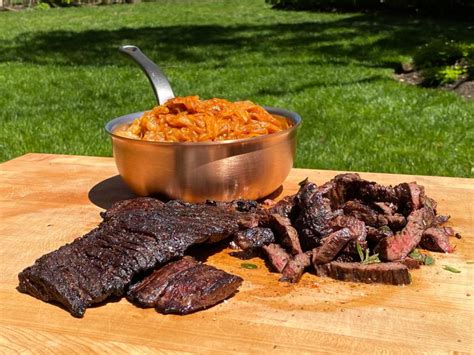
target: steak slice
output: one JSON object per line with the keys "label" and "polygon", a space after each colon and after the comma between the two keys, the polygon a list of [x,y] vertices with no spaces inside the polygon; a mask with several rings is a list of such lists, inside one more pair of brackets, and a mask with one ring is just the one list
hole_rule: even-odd
{"label": "steak slice", "polygon": [[366,238],[367,236],[366,227],[364,222],[355,218],[351,216],[341,215],[343,216],[336,216],[332,221],[331,219],[330,225],[333,230],[338,230],[344,228],[348,228],[351,235],[351,239],[342,250],[342,253],[358,257],[357,244],[359,244],[364,251],[367,247],[367,242]]}
{"label": "steak slice", "polygon": [[359,175],[355,173],[346,173],[344,174],[340,174],[334,177],[333,179],[319,187],[318,190],[324,197],[329,199],[331,203],[332,209],[340,209],[347,199],[347,191],[349,186],[356,181],[360,181],[361,179]]}
{"label": "steak slice", "polygon": [[394,234],[392,230],[387,226],[385,226],[378,228],[368,226],[366,227],[367,237],[367,241],[373,244],[373,245],[377,245],[382,239],[393,236]]}
{"label": "steak slice", "polygon": [[286,196],[269,209],[269,213],[272,214],[276,214],[286,218],[292,219],[292,212],[295,205],[295,197],[296,196],[292,195],[290,196]]}
{"label": "steak slice", "polygon": [[208,242],[216,242],[236,233],[242,226],[240,221],[250,218],[252,214],[222,208],[207,204],[190,204],[172,200],[166,204],[146,197],[117,203],[103,214],[104,220],[100,226],[75,241],[41,257],[33,265],[20,272],[18,290],[32,295],[44,301],[61,303],[73,316],[82,317],[87,307],[105,300],[111,296],[122,296],[125,289],[135,275],[152,269],[157,265],[182,256],[191,245]]}
{"label": "steak slice", "polygon": [[303,251],[307,251],[319,246],[321,239],[326,235],[332,232],[329,222],[336,216],[341,214],[342,210],[333,211],[331,207],[331,203],[329,199],[324,197],[315,184],[304,180],[295,198],[299,212],[294,224],[300,238],[301,247]]}
{"label": "steak slice", "polygon": [[291,258],[289,254],[278,244],[272,243],[273,244],[266,245],[262,247],[263,250],[268,257],[268,261],[273,268],[280,273],[282,272],[287,264]]}
{"label": "steak slice", "polygon": [[311,265],[311,257],[309,253],[302,253],[296,255],[290,259],[282,271],[282,276],[279,281],[291,282],[289,283],[295,283],[299,281],[305,269]]}
{"label": "steak slice", "polygon": [[140,281],[130,286],[126,294],[127,299],[131,302],[141,307],[154,307],[158,299],[173,278],[180,273],[188,269],[197,265],[198,263],[195,259],[189,256],[185,256],[175,262],[171,262],[158,269]]}
{"label": "steak slice", "polygon": [[295,228],[291,225],[291,221],[289,219],[277,214],[271,214],[269,217],[269,226],[275,234],[276,240],[285,247],[289,248],[290,252],[294,255],[302,253],[302,251],[298,235],[298,233]]}
{"label": "steak slice", "polygon": [[450,253],[454,251],[454,247],[449,243],[449,237],[451,237],[455,234],[453,229],[449,227],[430,227],[424,231],[421,239],[420,246],[421,247],[428,250],[438,252]]}
{"label": "steak slice", "polygon": [[313,249],[312,254],[312,261],[314,265],[327,263],[335,258],[337,254],[341,251],[352,238],[352,235],[349,228],[344,228],[330,234],[326,237],[321,240],[321,246]]}
{"label": "steak slice", "polygon": [[410,257],[407,257],[399,261],[400,263],[404,265],[409,269],[419,269],[420,267],[420,262],[417,260]]}
{"label": "steak slice", "polygon": [[406,266],[396,262],[367,264],[355,263],[356,262],[348,263],[334,261],[329,263],[315,265],[316,272],[318,276],[324,276],[343,281],[347,281],[367,283],[378,283],[394,285],[405,285],[411,283],[411,278]]}
{"label": "steak slice", "polygon": [[234,238],[235,244],[243,250],[254,249],[259,248],[265,245],[275,242],[275,236],[270,228],[256,227],[243,230],[237,232]]}
{"label": "steak slice", "polygon": [[345,200],[355,200],[355,199],[370,203],[375,202],[387,202],[397,204],[398,202],[398,197],[394,188],[390,186],[381,185],[375,182],[371,182],[363,179],[357,180],[352,180],[346,184],[346,189]]}
{"label": "steak slice", "polygon": [[423,207],[423,201],[425,196],[424,187],[414,182],[408,183],[402,183],[394,187],[400,203],[399,207],[401,212],[407,215],[414,211]]}
{"label": "steak slice", "polygon": [[[345,214],[350,215],[360,220],[364,221],[366,225],[371,226],[377,228],[384,226],[388,226],[392,229],[399,230],[406,225],[406,220],[404,216],[396,213],[392,213],[389,208],[385,209],[386,214],[380,213],[373,209],[369,206],[357,200],[352,200],[346,202],[343,207]],[[378,202],[379,206],[383,206],[386,204]]]}
{"label": "steak slice", "polygon": [[427,228],[431,226],[434,221],[434,214],[432,210],[424,207],[411,213],[408,218],[408,222],[404,229],[394,235],[381,240],[377,246],[375,251],[378,253],[381,259],[391,261],[403,259],[420,243],[423,233]]}
{"label": "steak slice", "polygon": [[154,307],[159,311],[163,313],[168,313],[187,314],[202,309],[210,307],[224,300],[234,294],[243,281],[240,277],[230,274],[211,266],[203,264],[190,257],[185,257],[177,261],[170,263],[155,271],[138,283],[131,286],[126,297],[134,303],[144,307]]}

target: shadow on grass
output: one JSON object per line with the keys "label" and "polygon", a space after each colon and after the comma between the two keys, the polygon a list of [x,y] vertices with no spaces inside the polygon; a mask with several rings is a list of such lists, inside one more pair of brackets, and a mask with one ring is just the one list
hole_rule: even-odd
{"label": "shadow on grass", "polygon": [[268,64],[291,65],[293,55],[300,59],[320,63],[345,65],[349,63],[357,65],[373,67],[395,67],[394,57],[412,54],[416,47],[438,37],[443,37],[460,41],[469,41],[472,29],[465,23],[458,21],[437,21],[419,18],[385,16],[366,14],[357,14],[352,16],[332,21],[319,21],[288,24],[239,25],[233,26],[205,25],[129,28],[124,28],[113,30],[93,30],[80,32],[66,31],[56,31],[25,33],[12,39],[0,41],[0,62],[23,62],[72,66],[132,65],[118,55],[117,48],[123,44],[135,44],[157,62],[166,67],[174,64],[199,63],[210,67],[239,66],[238,62],[232,60],[236,55],[244,61],[247,55],[260,55],[268,59]]}

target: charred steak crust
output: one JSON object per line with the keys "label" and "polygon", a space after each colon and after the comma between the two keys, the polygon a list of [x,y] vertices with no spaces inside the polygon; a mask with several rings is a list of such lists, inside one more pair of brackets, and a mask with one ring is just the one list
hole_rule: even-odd
{"label": "charred steak crust", "polygon": [[168,313],[187,314],[202,309],[210,307],[220,302],[234,294],[243,281],[240,277],[232,275],[211,266],[203,264],[188,256],[186,256],[181,259],[170,263],[156,270],[138,283],[131,285],[127,293],[127,299],[133,303],[142,307],[155,307],[159,312]]}
{"label": "charred steak crust", "polygon": [[255,227],[244,230],[241,230],[237,232],[234,238],[235,244],[243,250],[254,249],[259,248],[265,245],[275,242],[275,238],[274,234],[270,228]]}
{"label": "charred steak crust", "polygon": [[20,273],[18,290],[32,295],[44,301],[61,303],[73,316],[82,317],[87,307],[105,300],[111,296],[122,296],[126,287],[135,275],[152,269],[157,265],[182,256],[190,245],[208,242],[216,242],[235,234],[240,228],[242,219],[248,219],[251,214],[207,204],[191,204],[178,201],[171,201],[165,204],[157,200],[146,198],[139,198],[132,200],[120,202],[103,214],[104,220],[100,226],[75,241],[41,257],[34,264]]}

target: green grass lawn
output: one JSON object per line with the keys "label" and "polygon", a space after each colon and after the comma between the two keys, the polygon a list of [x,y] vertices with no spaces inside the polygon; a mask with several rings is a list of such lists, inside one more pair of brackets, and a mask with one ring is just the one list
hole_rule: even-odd
{"label": "green grass lawn", "polygon": [[0,160],[6,160],[28,152],[42,152],[109,156],[111,145],[103,129],[104,124],[113,117],[150,108],[155,104],[153,94],[145,76],[135,65],[118,53],[117,47],[122,44],[135,44],[162,66],[179,96],[197,94],[204,98],[221,97],[232,100],[249,99],[261,104],[286,108],[300,113],[304,121],[300,131],[296,167],[473,177],[473,146],[474,104],[446,91],[407,86],[392,79],[393,69],[397,62],[408,60],[418,46],[440,36],[459,41],[473,42],[474,26],[462,22],[418,18],[378,16],[367,14],[328,14],[271,10],[262,0],[208,1],[186,1],[182,0],[140,4],[0,13]]}

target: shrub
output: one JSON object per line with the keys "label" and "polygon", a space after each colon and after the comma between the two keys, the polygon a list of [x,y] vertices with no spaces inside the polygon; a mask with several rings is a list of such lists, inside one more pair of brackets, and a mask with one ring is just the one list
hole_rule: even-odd
{"label": "shrub", "polygon": [[452,41],[436,40],[420,48],[415,55],[413,59],[415,68],[422,71],[423,83],[424,86],[436,86],[450,84],[454,83],[462,78],[470,79],[474,78],[474,45],[459,44]]}
{"label": "shrub", "polygon": [[463,57],[463,51],[459,44],[457,44],[453,41],[440,40],[436,40],[421,47],[413,57],[414,65],[420,69],[450,65],[454,65],[459,60]]}

